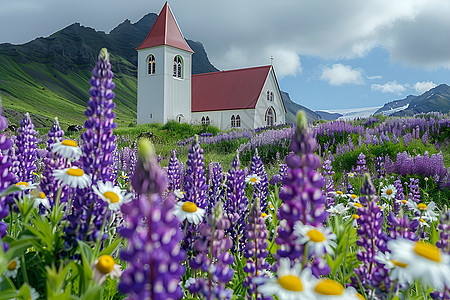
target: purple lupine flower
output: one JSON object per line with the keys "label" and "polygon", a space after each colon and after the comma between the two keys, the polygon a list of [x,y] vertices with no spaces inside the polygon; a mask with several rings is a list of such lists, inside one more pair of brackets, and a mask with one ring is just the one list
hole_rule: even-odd
{"label": "purple lupine flower", "polygon": [[[9,170],[12,164],[9,156],[4,153],[12,147],[12,141],[3,134],[0,133],[0,193],[13,183],[14,177],[12,173]],[[9,213],[9,205],[7,204],[6,197],[0,197],[0,220],[6,217]],[[2,115],[1,98],[0,99],[0,132],[4,131],[8,126],[8,122],[6,118]],[[0,239],[6,235],[7,225],[0,221]]]}
{"label": "purple lupine flower", "polygon": [[248,200],[245,194],[245,176],[244,172],[240,167],[239,154],[237,154],[231,165],[227,178],[227,199],[224,205],[224,213],[231,223],[231,226],[228,231],[230,233],[234,243],[233,251],[236,251],[244,246],[245,223],[245,219],[248,209]]}
{"label": "purple lupine flower", "polygon": [[247,288],[249,295],[255,295],[257,300],[263,296],[257,292],[258,285],[253,282],[253,279],[257,277],[264,269],[268,269],[270,266],[265,260],[268,255],[267,249],[268,245],[267,240],[268,234],[264,218],[262,216],[259,198],[255,198],[249,214],[246,229],[246,237],[244,257],[247,258],[247,262],[243,270],[247,273],[243,286]]}
{"label": "purple lupine flower", "polygon": [[[397,191],[396,196],[396,200],[400,200],[400,201],[405,199],[403,186],[402,183],[401,178],[399,175],[398,177],[394,182],[394,187],[395,187]],[[398,202],[396,201],[394,201],[393,206],[394,212],[397,214],[400,210],[400,206]]]}
{"label": "purple lupine flower", "polygon": [[91,176],[93,186],[98,181],[104,182],[113,180],[110,167],[113,162],[113,152],[115,148],[115,137],[112,130],[118,125],[114,122],[115,113],[112,111],[115,106],[113,99],[115,95],[113,91],[115,85],[112,80],[114,75],[111,70],[111,65],[109,61],[109,54],[105,47],[100,52],[97,63],[92,72],[92,76],[89,82],[91,86],[89,93],[91,97],[87,103],[87,109],[84,114],[89,118],[85,123],[86,132],[83,133],[81,137],[84,142],[81,148],[83,153],[81,158],[83,171]]}
{"label": "purple lupine flower", "polygon": [[278,235],[275,241],[280,247],[276,254],[277,258],[284,257],[288,257],[293,261],[297,261],[302,257],[304,245],[295,242],[296,238],[294,231],[294,224],[299,221],[304,224],[319,225],[326,219],[327,213],[324,209],[325,197],[321,189],[325,184],[323,177],[316,171],[321,164],[321,159],[313,153],[316,147],[316,142],[312,134],[309,133],[304,112],[300,111],[297,114],[297,123],[295,134],[292,139],[289,149],[294,152],[287,156],[286,161],[288,168],[287,175],[283,180],[283,186],[280,191],[279,196],[283,201],[283,203],[278,211],[278,219],[285,224],[278,227]]}
{"label": "purple lupine flower", "polygon": [[33,181],[33,173],[36,169],[36,152],[37,148],[36,139],[36,135],[37,133],[34,128],[34,125],[31,120],[29,113],[26,113],[24,119],[21,120],[17,138],[15,142],[16,143],[17,151],[16,159],[19,163],[19,168],[17,176],[17,180],[28,182]]}
{"label": "purple lupine flower", "polygon": [[419,186],[419,179],[410,178],[410,182],[408,184],[409,191],[408,195],[408,199],[409,199],[417,203],[419,203],[421,198]]}
{"label": "purple lupine flower", "polygon": [[365,155],[361,152],[358,156],[356,164],[357,164],[357,166],[355,170],[362,178],[363,175],[367,170],[366,162],[365,157]]}
{"label": "purple lupine flower", "polygon": [[384,165],[384,158],[382,157],[376,157],[374,163],[377,174],[377,178],[383,178],[385,177],[385,173],[386,171]]}
{"label": "purple lupine flower", "polygon": [[231,299],[232,293],[225,289],[225,285],[230,282],[234,274],[234,270],[230,267],[234,262],[234,256],[228,251],[233,245],[232,239],[225,233],[230,226],[230,221],[222,215],[223,211],[220,201],[208,219],[208,223],[202,223],[198,229],[198,237],[194,243],[194,247],[198,254],[193,258],[189,262],[190,267],[194,269],[200,269],[207,274],[207,278],[203,277],[196,280],[195,284],[189,286],[190,293],[201,293],[207,300],[220,299]]}
{"label": "purple lupine flower", "polygon": [[[117,290],[128,295],[129,299],[180,299],[183,295],[181,287],[179,286],[180,278],[185,272],[185,268],[181,263],[186,257],[185,253],[180,247],[180,243],[183,234],[179,228],[179,223],[172,213],[175,201],[174,196],[170,195],[163,202],[161,194],[166,185],[164,180],[159,180],[165,176],[157,163],[152,144],[147,140],[141,140],[138,147],[139,153],[138,166],[144,166],[147,173],[147,179],[135,180],[134,190],[144,192],[130,202],[123,204],[121,208],[125,220],[124,227],[120,228],[119,232],[127,241],[127,248],[120,251],[120,258],[128,263],[128,267],[123,273]],[[152,189],[142,188],[142,182],[150,182],[143,185]],[[140,172],[141,176],[145,176],[144,172]]]}
{"label": "purple lupine flower", "polygon": [[200,146],[198,140],[198,136],[196,136],[189,150],[188,159],[186,163],[187,166],[184,184],[184,200],[194,203],[199,207],[206,209],[207,205],[207,186],[206,179],[204,173],[204,169],[203,150]]}
{"label": "purple lupine flower", "polygon": [[225,196],[224,179],[223,173],[222,171],[222,167],[220,163],[216,163],[210,162],[210,176],[208,192],[208,200],[207,215],[209,215],[214,207],[217,205],[218,201],[223,200]]}
{"label": "purple lupine flower", "polygon": [[251,174],[257,175],[262,180],[254,185],[254,191],[253,198],[259,198],[260,202],[261,210],[265,212],[268,205],[267,198],[269,191],[268,185],[269,185],[267,173],[266,172],[262,161],[258,154],[257,148],[255,154],[252,159],[250,170]]}
{"label": "purple lupine flower", "polygon": [[[377,204],[379,198],[375,195],[376,191],[371,180],[370,175],[366,173],[364,177],[364,182],[361,191],[365,196],[360,197],[360,201],[363,207],[359,208],[357,214],[359,217],[357,221],[360,227],[357,231],[360,238],[356,243],[359,247],[357,254],[357,258],[361,263],[358,268],[354,269],[355,273],[359,278],[359,280],[364,287],[372,287],[376,288],[378,292],[385,293],[388,291],[391,283],[388,276],[388,270],[375,260],[375,256],[378,251],[384,252],[388,251],[387,245],[388,237],[383,231],[383,213]],[[357,285],[357,279],[352,277],[352,281],[355,286]]]}
{"label": "purple lupine flower", "polygon": [[326,183],[325,184],[326,205],[326,207],[328,207],[334,205],[334,193],[335,191],[334,186],[334,182],[332,177],[335,172],[332,169],[331,160],[327,159],[323,161],[322,168],[323,170],[322,175],[324,178]]}
{"label": "purple lupine flower", "polygon": [[56,116],[53,123],[48,133],[47,146],[47,151],[52,151],[51,145],[56,142],[56,139],[59,139],[64,136],[64,132],[61,128],[57,117]]}
{"label": "purple lupine flower", "polygon": [[171,156],[169,162],[167,174],[168,174],[168,178],[169,182],[168,187],[169,191],[173,191],[181,188],[181,177],[179,171],[179,162],[176,156],[176,151],[172,150],[171,151]]}
{"label": "purple lupine flower", "polygon": [[436,246],[440,248],[444,253],[449,253],[450,255],[450,211],[441,214],[440,219],[440,223],[437,228],[440,232],[440,238],[438,242],[437,240]]}
{"label": "purple lupine flower", "polygon": [[389,226],[388,228],[389,232],[389,236],[391,239],[402,238],[407,239],[418,242],[419,238],[416,233],[417,227],[419,226],[419,222],[417,219],[410,222],[407,216],[403,217],[397,216],[391,211],[387,218],[387,222]]}

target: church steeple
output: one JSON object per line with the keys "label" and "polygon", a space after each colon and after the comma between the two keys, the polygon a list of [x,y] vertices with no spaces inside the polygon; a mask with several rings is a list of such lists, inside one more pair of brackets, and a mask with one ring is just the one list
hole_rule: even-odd
{"label": "church steeple", "polygon": [[194,52],[189,46],[186,42],[177,23],[167,2],[166,2],[159,15],[146,38],[136,50],[139,50],[162,45],[166,45],[170,46],[193,53]]}

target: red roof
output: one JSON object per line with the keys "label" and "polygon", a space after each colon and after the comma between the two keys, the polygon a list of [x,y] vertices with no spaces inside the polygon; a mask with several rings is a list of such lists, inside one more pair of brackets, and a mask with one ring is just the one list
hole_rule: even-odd
{"label": "red roof", "polygon": [[246,109],[251,109],[255,108],[257,102],[269,73],[271,66],[263,66],[259,67],[217,72],[192,75],[192,97],[191,108],[192,112],[225,110]]}
{"label": "red roof", "polygon": [[146,38],[138,47],[137,50],[144,49],[156,46],[167,45],[183,50],[193,53],[194,52],[189,46],[185,40],[173,15],[169,6],[167,2],[166,2],[159,15]]}

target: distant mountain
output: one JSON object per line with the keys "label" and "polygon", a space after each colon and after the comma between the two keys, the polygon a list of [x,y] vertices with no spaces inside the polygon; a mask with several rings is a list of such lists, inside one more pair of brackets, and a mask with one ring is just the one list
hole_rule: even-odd
{"label": "distant mountain", "polygon": [[[97,56],[101,48],[106,47],[111,55],[112,69],[115,75],[115,85],[116,121],[127,124],[136,119],[137,102],[136,98],[137,88],[137,53],[136,49],[145,38],[158,16],[150,12],[134,24],[126,20],[113,29],[109,34],[75,23],[45,38],[38,38],[30,42],[20,45],[14,45],[7,43],[0,44],[0,90],[4,112],[10,122],[18,124],[24,113],[29,111],[36,126],[51,126],[54,116],[58,116],[63,127],[70,124],[83,124],[85,119],[84,113],[88,96],[90,74],[97,60]],[[193,74],[218,71],[209,61],[202,44],[198,42],[187,40],[188,45],[195,51],[192,58]]]}
{"label": "distant mountain", "polygon": [[424,93],[423,94],[412,99],[407,108],[407,109],[392,114],[392,116],[410,116],[418,113],[437,112],[446,113],[450,112],[450,86],[444,84],[435,87]]}
{"label": "distant mountain", "polygon": [[389,115],[396,112],[400,109],[405,109],[410,103],[413,99],[417,97],[417,96],[412,95],[408,95],[405,99],[395,100],[387,103],[381,108],[377,110],[374,114],[378,114]]}
{"label": "distant mountain", "polygon": [[313,111],[303,106],[296,103],[291,100],[289,94],[286,92],[281,91],[282,97],[287,110],[286,117],[286,123],[295,123],[296,121],[296,114],[298,110],[304,110],[306,114],[308,121],[311,122],[322,119],[321,118],[321,117]]}
{"label": "distant mountain", "polygon": [[338,118],[343,116],[343,114],[337,113],[331,113],[323,111],[316,111],[314,112],[320,116],[320,119],[327,121],[330,121],[338,119]]}

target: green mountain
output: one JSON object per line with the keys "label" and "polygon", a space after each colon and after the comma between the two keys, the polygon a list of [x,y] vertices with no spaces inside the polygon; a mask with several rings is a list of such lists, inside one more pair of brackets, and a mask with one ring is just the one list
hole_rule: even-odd
{"label": "green mountain", "polygon": [[285,119],[286,123],[296,123],[296,114],[298,110],[303,110],[305,113],[309,122],[313,122],[317,120],[320,120],[321,118],[318,114],[311,110],[303,106],[298,104],[291,100],[289,94],[286,92],[281,91],[282,98],[284,102],[287,111]]}
{"label": "green mountain", "polygon": [[411,100],[407,108],[407,109],[392,114],[392,116],[411,116],[418,113],[437,112],[446,113],[450,113],[450,86],[445,84],[441,84],[433,88],[419,96],[416,97]]}
{"label": "green mountain", "polygon": [[[78,124],[83,125],[86,118],[84,113],[89,96],[88,91],[91,72],[97,60],[97,56],[101,48],[106,47],[111,55],[111,61],[115,85],[116,121],[119,125],[126,125],[136,119],[136,105],[137,82],[136,78],[137,66],[137,47],[145,38],[157,18],[157,14],[149,13],[133,25],[128,19],[121,23],[108,34],[75,23],[45,38],[38,38],[22,45],[0,44],[0,92],[4,114],[8,119],[10,123],[18,124],[25,112],[30,112],[34,123],[38,127],[46,127],[51,126],[54,116],[58,117],[63,128],[71,124]],[[198,42],[187,40],[188,44],[195,52],[193,56],[193,74],[217,71],[215,67],[210,63],[202,44]]]}

